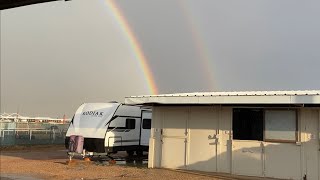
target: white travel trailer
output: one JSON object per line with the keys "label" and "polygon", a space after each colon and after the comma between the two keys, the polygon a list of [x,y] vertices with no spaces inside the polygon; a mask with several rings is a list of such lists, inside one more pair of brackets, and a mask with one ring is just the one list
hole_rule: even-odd
{"label": "white travel trailer", "polygon": [[82,136],[84,139],[83,148],[87,152],[92,152],[100,154],[104,153],[108,154],[117,152],[118,151],[127,151],[128,155],[133,155],[135,151],[137,155],[142,155],[144,151],[148,151],[150,134],[152,113],[150,109],[145,109],[137,106],[133,106],[116,103],[85,103],[80,106],[73,117],[67,132],[65,142],[66,148],[68,148],[70,136]]}

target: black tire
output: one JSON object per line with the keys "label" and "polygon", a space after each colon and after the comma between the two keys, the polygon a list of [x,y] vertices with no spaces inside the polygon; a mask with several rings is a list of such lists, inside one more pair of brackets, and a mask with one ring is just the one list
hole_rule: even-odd
{"label": "black tire", "polygon": [[143,156],[143,150],[139,150],[137,151],[136,152],[137,156]]}
{"label": "black tire", "polygon": [[128,156],[133,156],[134,155],[134,151],[130,150],[127,151]]}

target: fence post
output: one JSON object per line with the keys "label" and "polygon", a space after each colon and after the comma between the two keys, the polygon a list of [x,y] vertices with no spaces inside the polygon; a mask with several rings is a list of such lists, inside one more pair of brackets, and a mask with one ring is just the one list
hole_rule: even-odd
{"label": "fence post", "polygon": [[54,127],[53,129],[53,141],[55,141],[56,136]]}
{"label": "fence post", "polygon": [[29,130],[29,132],[30,142],[32,139],[32,130]]}

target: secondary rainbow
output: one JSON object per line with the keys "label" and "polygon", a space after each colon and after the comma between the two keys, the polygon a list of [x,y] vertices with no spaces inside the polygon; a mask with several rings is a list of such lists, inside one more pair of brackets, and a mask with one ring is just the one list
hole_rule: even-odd
{"label": "secondary rainbow", "polygon": [[200,58],[198,59],[203,62],[202,63],[203,69],[205,74],[204,74],[208,81],[208,86],[209,90],[216,90],[217,88],[215,80],[215,74],[214,74],[212,61],[213,61],[212,55],[209,50],[207,44],[204,39],[200,32],[202,32],[200,27],[195,18],[195,16],[193,12],[192,11],[191,3],[190,1],[182,0],[177,0],[178,4],[183,14],[186,19],[187,24],[188,24],[192,39],[193,40],[196,51],[196,52]]}
{"label": "secondary rainbow", "polygon": [[158,89],[155,82],[154,78],[147,60],[141,47],[131,28],[120,9],[119,8],[114,0],[105,0],[107,6],[112,13],[111,12],[112,15],[115,19],[121,29],[124,33],[134,53],[135,58],[138,60],[140,68],[142,69],[144,76],[145,79],[147,83],[148,88],[151,94],[158,94]]}

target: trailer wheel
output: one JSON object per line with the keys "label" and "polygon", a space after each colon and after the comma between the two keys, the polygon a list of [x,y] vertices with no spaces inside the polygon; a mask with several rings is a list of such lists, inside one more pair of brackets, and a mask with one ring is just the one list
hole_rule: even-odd
{"label": "trailer wheel", "polygon": [[131,151],[128,150],[127,152],[128,156],[133,156],[134,155],[134,151],[130,150]]}
{"label": "trailer wheel", "polygon": [[143,150],[137,150],[136,152],[137,156],[143,156]]}

